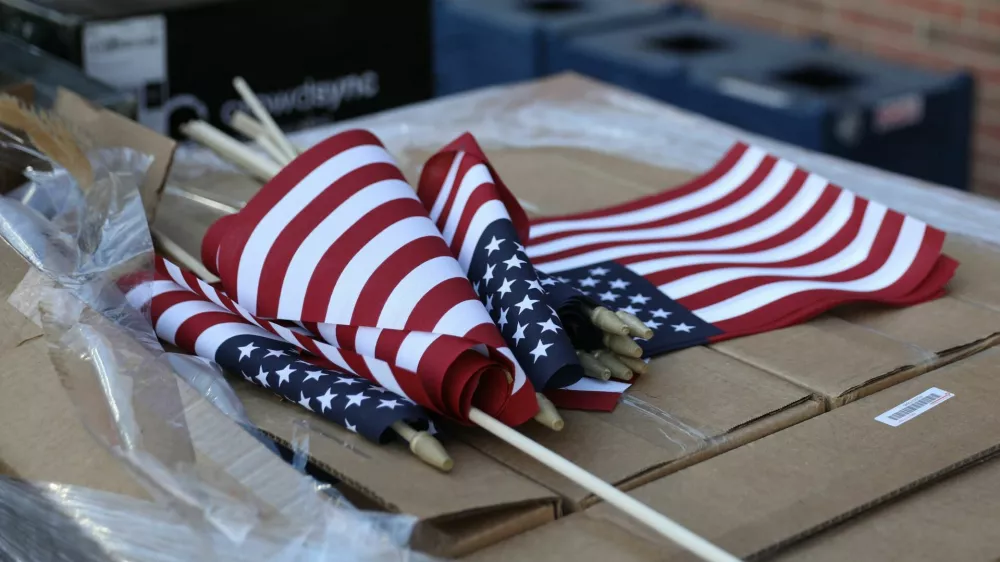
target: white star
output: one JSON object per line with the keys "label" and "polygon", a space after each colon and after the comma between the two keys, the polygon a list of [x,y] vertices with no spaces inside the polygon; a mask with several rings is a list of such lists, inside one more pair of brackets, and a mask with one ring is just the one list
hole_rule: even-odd
{"label": "white star", "polygon": [[661,308],[657,309],[650,312],[650,314],[655,318],[666,318],[673,313],[665,311]]}
{"label": "white star", "polygon": [[512,291],[511,287],[516,280],[509,280],[506,278],[503,279],[502,286],[496,291],[501,294],[501,298],[505,296],[508,293]]}
{"label": "white star", "polygon": [[489,281],[491,281],[493,277],[493,272],[496,266],[495,264],[491,265],[487,265],[487,268],[482,280],[488,286]]}
{"label": "white star", "polygon": [[619,289],[623,290],[627,288],[631,283],[623,280],[619,278],[608,283],[612,289]]}
{"label": "white star", "polygon": [[618,298],[618,296],[609,290],[608,292],[602,293],[598,295],[602,301],[612,301],[612,302]]}
{"label": "white star", "polygon": [[640,311],[640,309],[636,309],[630,305],[623,308],[620,308],[619,310],[626,313],[634,315]]}
{"label": "white star", "polygon": [[659,328],[662,324],[663,323],[657,322],[655,320],[651,320],[644,322],[644,324],[651,329],[655,330]]}
{"label": "white star", "polygon": [[641,294],[639,294],[628,297],[632,304],[638,304],[645,305],[651,298]]}
{"label": "white star", "polygon": [[524,253],[525,251],[525,247],[519,243],[515,241],[514,243],[517,251]]}
{"label": "white star", "polygon": [[537,280],[527,280],[526,282],[528,285],[528,291],[532,290],[530,289],[535,289],[539,291],[544,293],[544,289],[541,286]]}
{"label": "white star", "polygon": [[550,317],[543,323],[536,323],[542,327],[541,333],[545,333],[546,331],[550,331],[557,332],[561,327],[554,323]]}
{"label": "white star", "polygon": [[353,384],[361,382],[358,379],[349,377],[338,377],[338,380],[332,384],[346,384],[349,386],[353,385]]}
{"label": "white star", "polygon": [[265,356],[265,358],[270,357],[281,357],[286,355],[286,353],[282,350],[268,350],[268,352]]}
{"label": "white star", "polygon": [[255,378],[260,381],[261,385],[266,388],[269,387],[267,380],[269,373],[265,372],[261,366],[258,374]]}
{"label": "white star", "polygon": [[345,407],[345,410],[352,405],[360,406],[362,401],[368,398],[363,392],[353,395],[347,395],[348,402]]}
{"label": "white star", "polygon": [[481,281],[476,281],[473,285],[474,290],[477,295],[479,295],[479,289]]}
{"label": "white star", "polygon": [[502,308],[500,312],[500,317],[497,323],[501,330],[505,327],[508,322],[507,315],[509,311],[509,307],[507,308]]}
{"label": "white star", "polygon": [[546,305],[549,310],[550,310],[552,314],[557,316],[558,314],[556,310],[550,305]]}
{"label": "white star", "polygon": [[558,282],[553,279],[548,277],[541,279],[541,285],[548,286],[554,285]]}
{"label": "white star", "polygon": [[322,371],[316,370],[318,371],[306,371],[306,375],[302,382],[306,382],[312,380],[318,381],[322,376],[326,376],[328,374]]}
{"label": "white star", "polygon": [[283,369],[276,371],[275,373],[279,378],[278,386],[282,385],[280,384],[289,382],[289,376],[296,371],[287,364]]}
{"label": "white star", "polygon": [[559,282],[564,283],[568,283],[570,280],[564,277],[560,277],[562,276],[554,278]]}
{"label": "white star", "polygon": [[249,342],[246,346],[238,347],[240,354],[239,360],[241,361],[242,359],[251,357],[253,351],[254,351],[260,348],[254,346],[253,342]]}
{"label": "white star", "polygon": [[506,239],[498,239],[493,235],[491,242],[485,246],[485,249],[488,250],[488,255],[491,255],[493,251],[499,250],[500,243],[504,242]]}
{"label": "white star", "polygon": [[518,323],[515,334],[512,336],[515,341],[515,346],[519,345],[521,339],[525,338],[524,330],[529,326],[527,325],[522,325]]}
{"label": "white star", "polygon": [[489,294],[488,296],[487,294],[485,306],[488,312],[492,312],[493,310],[493,300],[494,294]]}
{"label": "white star", "polygon": [[525,295],[524,299],[520,302],[515,305],[518,309],[518,314],[523,313],[524,310],[533,310],[533,305],[539,301],[532,299],[527,295]]}
{"label": "white star", "polygon": [[433,422],[429,420],[428,423],[428,427],[427,432],[432,435],[434,435],[438,433],[438,431],[436,427]]}
{"label": "white star", "polygon": [[602,267],[597,267],[589,270],[590,275],[602,276],[607,274],[610,270]]}
{"label": "white star", "polygon": [[383,393],[388,392],[388,390],[382,387],[372,385],[368,390],[375,392]]}
{"label": "white star", "polygon": [[245,373],[241,371],[242,376],[248,381],[251,381],[252,383],[253,377],[249,376]]}
{"label": "white star", "polygon": [[527,263],[523,260],[520,260],[516,255],[512,255],[510,259],[503,261],[507,266],[507,270],[512,268],[516,268],[520,269],[522,264]]}
{"label": "white star", "polygon": [[681,332],[690,333],[694,328],[693,326],[689,326],[682,322],[681,324],[677,325],[672,325],[676,333],[677,332]]}
{"label": "white star", "polygon": [[352,432],[357,433],[357,426],[352,424],[348,421],[347,421],[345,417],[345,426],[348,430]]}
{"label": "white star", "polygon": [[579,285],[583,287],[596,287],[599,281],[590,276],[579,281]]}
{"label": "white star", "polygon": [[377,409],[385,407],[391,409],[389,410],[394,410],[394,408],[401,405],[397,400],[388,400],[380,399],[380,404],[375,408]]}
{"label": "white star", "polygon": [[535,349],[529,353],[534,357],[534,362],[537,362],[538,357],[546,357],[547,355],[546,350],[554,344],[544,344],[540,339]]}
{"label": "white star", "polygon": [[308,409],[312,410],[310,403],[311,399],[305,396],[304,393],[300,391],[300,399],[298,402],[300,405]]}
{"label": "white star", "polygon": [[330,408],[332,399],[339,395],[330,392],[332,391],[327,387],[325,394],[316,398],[321,404],[321,413]]}

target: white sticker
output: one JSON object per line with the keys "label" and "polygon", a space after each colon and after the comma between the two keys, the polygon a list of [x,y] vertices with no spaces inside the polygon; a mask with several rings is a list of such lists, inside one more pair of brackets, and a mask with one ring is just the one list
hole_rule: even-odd
{"label": "white sticker", "polygon": [[760,105],[776,108],[784,108],[789,106],[792,100],[789,94],[781,90],[733,77],[725,77],[717,82],[717,89],[724,94]]}
{"label": "white sticker", "polygon": [[925,113],[925,100],[921,95],[912,94],[880,102],[876,107],[874,111],[873,128],[876,133],[882,134],[918,124],[923,121]]}
{"label": "white sticker", "polygon": [[83,67],[87,74],[118,88],[131,88],[142,87],[147,84],[165,81],[167,76],[166,45],[166,21],[163,15],[154,15],[107,22],[88,23],[83,32]]}
{"label": "white sticker", "polygon": [[875,420],[893,427],[897,427],[933,408],[954,396],[954,394],[935,387],[930,389],[907,401],[893,408],[876,417]]}

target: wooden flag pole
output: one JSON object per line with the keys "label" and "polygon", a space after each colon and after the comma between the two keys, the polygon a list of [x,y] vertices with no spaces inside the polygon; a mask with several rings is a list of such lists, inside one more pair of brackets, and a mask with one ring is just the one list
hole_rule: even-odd
{"label": "wooden flag pole", "polygon": [[470,421],[574,482],[652,529],[661,535],[688,550],[708,562],[737,562],[740,560],[660,513],[607,483],[561,456],[530,439],[476,408],[471,408],[469,415]]}
{"label": "wooden flag pole", "polygon": [[273,140],[268,136],[266,131],[260,123],[250,116],[240,111],[233,112],[230,122],[230,126],[237,131],[258,143],[268,154],[274,161],[284,166],[290,163],[294,159],[286,156]]}
{"label": "wooden flag pole", "polygon": [[293,159],[298,156],[299,152],[291,143],[279,128],[274,120],[244,79],[236,76],[233,80],[233,86],[259,122],[263,125],[268,137],[272,139],[281,151],[286,155],[289,160]]}
{"label": "wooden flag pole", "polygon": [[254,152],[251,148],[204,121],[197,120],[187,122],[180,127],[182,133],[217,153],[221,157],[245,170],[259,180],[266,182],[273,178],[281,169],[281,165]]}

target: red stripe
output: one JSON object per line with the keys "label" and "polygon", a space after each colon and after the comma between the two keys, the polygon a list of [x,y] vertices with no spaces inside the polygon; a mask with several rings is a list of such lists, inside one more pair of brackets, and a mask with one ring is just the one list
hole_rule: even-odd
{"label": "red stripe", "polygon": [[474,292],[467,279],[461,278],[452,278],[436,286],[421,297],[414,306],[403,329],[410,330],[432,332],[443,315],[460,303],[471,300],[478,301]]}
{"label": "red stripe", "polygon": [[[481,164],[473,158],[464,157],[456,174],[453,186],[440,215],[436,223],[439,229],[443,231],[451,213],[462,182],[469,171],[475,166]],[[457,212],[463,212],[460,208]]]}
{"label": "red stripe", "polygon": [[433,156],[425,163],[417,189],[417,194],[425,208],[429,210],[433,208],[436,201],[443,188],[450,170],[455,160],[459,155],[453,152],[439,152]]}
{"label": "red stripe", "polygon": [[559,409],[573,409],[610,412],[614,410],[619,401],[621,394],[612,392],[577,391],[561,389],[545,391],[545,396]]}
{"label": "red stripe", "polygon": [[490,202],[499,200],[496,193],[494,184],[490,183],[483,183],[475,188],[471,194],[459,220],[452,240],[450,246],[452,254],[456,256],[460,254],[465,238],[470,235],[477,239],[482,236],[482,232],[476,232],[472,233],[468,232],[469,227],[477,211],[484,205]]}

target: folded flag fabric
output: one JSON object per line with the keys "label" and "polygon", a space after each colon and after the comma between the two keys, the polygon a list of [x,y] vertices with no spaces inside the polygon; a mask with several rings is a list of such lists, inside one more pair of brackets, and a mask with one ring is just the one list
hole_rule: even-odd
{"label": "folded flag fabric", "polygon": [[226,293],[254,316],[270,321],[293,322],[318,337],[325,347],[317,353],[342,370],[361,376],[457,422],[468,422],[468,412],[473,405],[513,426],[532,418],[538,409],[533,389],[444,239],[387,151],[373,134],[353,129],[319,143],[289,164],[238,212],[215,223],[203,241],[202,255],[206,266],[219,276]]}
{"label": "folded flag fabric", "polygon": [[227,308],[215,291],[189,273],[183,273],[173,264],[158,258],[157,270],[153,278],[132,287],[126,295],[129,303],[137,309],[149,308],[154,328],[160,338],[186,351],[214,361],[227,371],[244,378],[377,443],[384,443],[395,435],[390,426],[397,421],[404,421],[420,429],[428,428],[430,421],[426,411],[409,400],[357,376],[330,369],[330,365],[273,334],[264,327]]}
{"label": "folded flag fabric", "polygon": [[536,220],[531,225],[527,253],[537,268],[603,302],[635,313],[657,331],[658,339],[645,345],[649,355],[691,346],[779,328],[806,320],[840,304],[861,300],[906,305],[941,296],[958,263],[941,253],[944,234],[922,222],[862,198],[761,149],[737,143],[713,169],[685,185],[608,209]]}
{"label": "folded flag fabric", "polygon": [[417,194],[465,273],[534,387],[539,390],[563,388],[578,382],[584,374],[573,345],[567,336],[555,309],[546,304],[545,291],[532,265],[525,255],[521,240],[527,237],[528,218],[495,172],[472,135],[466,133],[431,157],[424,165],[418,185]]}

